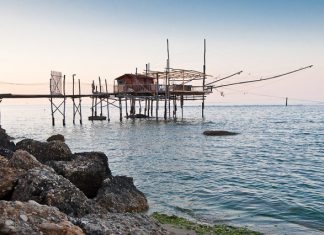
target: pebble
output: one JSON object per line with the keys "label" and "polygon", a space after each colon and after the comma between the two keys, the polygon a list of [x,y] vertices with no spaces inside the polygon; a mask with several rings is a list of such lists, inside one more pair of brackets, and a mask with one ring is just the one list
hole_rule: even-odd
{"label": "pebble", "polygon": [[10,226],[14,224],[14,221],[10,220],[6,220],[5,223],[6,226]]}
{"label": "pebble", "polygon": [[26,215],[22,214],[21,213],[20,218],[25,222],[29,221],[28,220],[28,217]]}

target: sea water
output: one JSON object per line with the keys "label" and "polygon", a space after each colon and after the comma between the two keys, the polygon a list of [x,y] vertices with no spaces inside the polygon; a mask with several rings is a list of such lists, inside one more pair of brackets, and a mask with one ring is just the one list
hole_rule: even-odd
{"label": "sea water", "polygon": [[[90,151],[104,151],[108,157],[110,167],[114,175],[127,175],[133,177],[137,187],[146,194],[150,207],[149,213],[156,211],[181,216],[204,223],[224,223],[236,226],[245,226],[269,234],[324,234],[324,106],[206,106],[205,119],[201,119],[201,108],[193,106],[184,108],[184,119],[178,114],[178,120],[164,121],[162,110],[160,110],[160,120],[125,120],[119,123],[119,111],[115,108],[110,109],[111,122],[103,121],[89,122],[86,117],[90,115],[90,106],[83,106],[83,125],[79,126],[79,118],[76,119],[76,125],[72,125],[71,106],[67,111],[66,127],[62,127],[62,118],[56,112],[56,127],[51,126],[50,106],[10,106],[1,104],[1,124],[16,141],[27,138],[45,141],[50,135],[60,133],[64,135],[67,143],[73,152]],[[205,136],[201,133],[206,130],[224,130],[238,132],[237,136]]]}

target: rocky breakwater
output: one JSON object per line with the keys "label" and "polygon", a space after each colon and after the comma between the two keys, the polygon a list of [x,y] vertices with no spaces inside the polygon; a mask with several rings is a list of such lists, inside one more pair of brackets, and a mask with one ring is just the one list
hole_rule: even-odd
{"label": "rocky breakwater", "polygon": [[152,217],[137,213],[148,209],[148,204],[145,195],[136,188],[131,177],[123,176],[113,176],[110,170],[107,156],[101,152],[94,152],[72,153],[62,136],[54,136],[49,138],[47,142],[42,142],[30,139],[26,139],[14,144],[2,128],[0,134],[0,149],[7,150],[0,153],[0,234],[168,234]]}

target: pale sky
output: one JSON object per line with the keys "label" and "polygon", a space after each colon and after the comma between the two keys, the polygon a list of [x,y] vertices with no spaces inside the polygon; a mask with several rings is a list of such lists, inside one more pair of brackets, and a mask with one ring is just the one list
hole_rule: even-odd
{"label": "pale sky", "polygon": [[[49,1],[43,0],[0,0],[0,93],[30,93],[37,89],[37,93],[48,92],[48,83],[51,70],[62,71],[70,80],[73,73],[84,83],[88,83],[100,76],[112,84],[113,79],[125,73],[135,73],[135,67],[142,71],[149,62],[152,70],[164,70],[166,60],[166,38],[170,41],[171,68],[193,69],[202,71],[203,59],[203,39],[207,39],[207,73],[216,77],[221,77],[243,70],[243,74],[228,81],[242,81],[275,75],[313,64],[313,68],[273,81],[223,89],[225,97],[216,92],[207,98],[207,103],[244,104],[283,103],[282,99],[272,97],[288,97],[303,100],[324,101],[324,0],[246,0],[242,1],[220,0],[150,0],[100,1],[64,0]],[[37,86],[22,86],[3,84],[7,83],[44,83]]]}

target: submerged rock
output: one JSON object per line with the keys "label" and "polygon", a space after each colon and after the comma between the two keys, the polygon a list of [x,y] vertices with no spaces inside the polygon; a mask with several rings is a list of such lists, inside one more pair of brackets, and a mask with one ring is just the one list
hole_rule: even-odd
{"label": "submerged rock", "polygon": [[42,142],[30,139],[25,139],[17,143],[16,148],[17,149],[21,149],[27,151],[34,156],[42,163],[46,163],[48,161],[52,161],[71,160],[71,156],[72,154],[70,149],[66,144],[61,141]]}
{"label": "submerged rock", "polygon": [[65,142],[65,140],[64,136],[60,134],[58,134],[50,136],[47,140],[47,142],[54,141],[58,141]]}
{"label": "submerged rock", "polygon": [[111,172],[109,168],[107,156],[101,152],[84,152],[74,154],[71,161],[53,161],[48,163],[57,173],[63,176],[68,179],[76,186],[89,198],[93,198],[96,196],[99,189],[102,185],[104,179],[112,177]]}
{"label": "submerged rock", "polygon": [[15,145],[11,140],[12,138],[6,133],[5,129],[4,129],[0,127],[0,147],[3,147],[4,149],[8,149],[12,151],[16,150],[15,149]]}
{"label": "submerged rock", "polygon": [[128,118],[133,118],[131,119],[140,118],[148,118],[150,117],[144,114],[135,114],[133,115],[128,115]]}
{"label": "submerged rock", "polygon": [[117,176],[109,178],[104,181],[102,188],[99,189],[97,196],[95,199],[98,203],[101,206],[112,212],[139,212],[144,211],[148,209],[148,205],[147,200],[144,194],[136,188],[133,182],[133,178],[125,176]]}
{"label": "submerged rock", "polygon": [[17,184],[12,195],[12,200],[16,200],[23,201],[33,200],[41,204],[57,207],[60,211],[66,213],[67,215],[79,217],[87,214],[97,212],[101,210],[91,201],[76,187],[68,180],[61,176],[56,174],[53,170],[38,168],[33,168],[26,173],[23,177],[19,179]]}
{"label": "submerged rock", "polygon": [[21,202],[17,201],[13,202],[4,201],[0,201],[0,234],[61,234],[80,235],[84,234],[82,230],[78,227],[69,222],[67,216],[59,211],[58,208],[41,205],[33,201],[25,202]]}
{"label": "submerged rock", "polygon": [[99,235],[109,235],[107,234],[122,235],[126,234],[137,235],[149,234],[154,235],[165,235],[169,234],[160,224],[153,219],[146,215],[125,213],[126,214],[116,213],[107,213],[109,214],[94,215],[90,214],[83,217],[79,219],[74,219],[73,223],[82,228],[85,233],[90,235],[94,234]]}
{"label": "submerged rock", "polygon": [[203,134],[209,136],[225,136],[236,135],[240,133],[226,131],[218,130],[214,131],[210,130],[212,131],[204,131]]}

